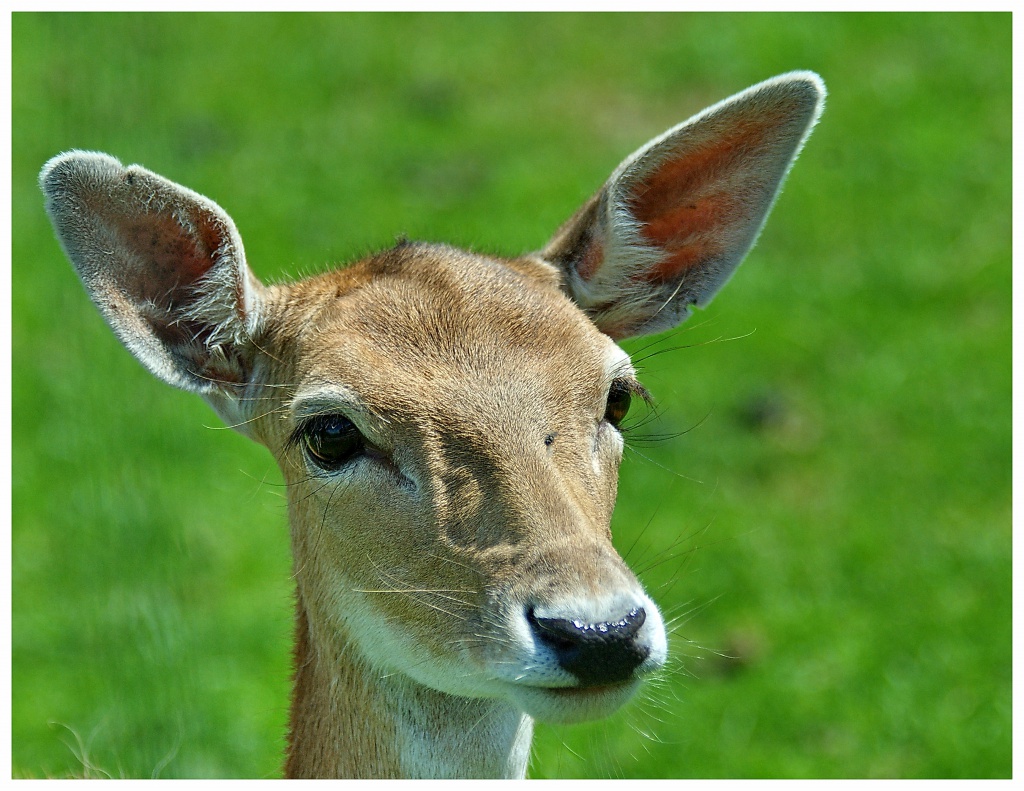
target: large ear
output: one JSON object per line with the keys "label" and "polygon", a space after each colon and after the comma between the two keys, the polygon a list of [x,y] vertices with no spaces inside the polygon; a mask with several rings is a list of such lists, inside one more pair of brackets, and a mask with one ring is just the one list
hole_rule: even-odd
{"label": "large ear", "polygon": [[99,153],[74,151],[52,158],[41,171],[40,183],[57,237],[90,296],[120,340],[153,374],[171,385],[206,396],[222,411],[217,402],[247,382],[251,373],[251,339],[260,324],[262,286],[246,266],[241,240],[230,217],[214,202],[138,166],[123,167],[115,158]]}
{"label": "large ear", "polygon": [[824,107],[825,87],[819,76],[810,72],[793,72],[767,80],[713,106],[646,144],[622,163],[601,190],[560,229],[540,255],[561,269],[565,289],[603,332],[615,338],[651,333],[673,327],[688,316],[692,305],[704,307],[727,280],[754,243],[788,171]]}

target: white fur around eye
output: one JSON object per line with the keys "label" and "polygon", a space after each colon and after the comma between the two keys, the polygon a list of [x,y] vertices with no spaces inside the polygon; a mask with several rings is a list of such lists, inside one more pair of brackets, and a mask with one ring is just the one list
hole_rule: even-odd
{"label": "white fur around eye", "polygon": [[609,382],[613,379],[626,376],[631,376],[635,375],[635,370],[632,365],[630,356],[618,344],[610,343],[605,354],[605,374],[606,378]]}

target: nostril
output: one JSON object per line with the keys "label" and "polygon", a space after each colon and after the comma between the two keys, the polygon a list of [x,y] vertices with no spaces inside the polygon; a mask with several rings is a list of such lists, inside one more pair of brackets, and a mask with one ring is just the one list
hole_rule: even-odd
{"label": "nostril", "polygon": [[567,640],[572,643],[599,641],[607,642],[634,637],[646,620],[646,611],[641,607],[633,608],[627,615],[617,621],[592,623],[577,619],[538,617],[533,607],[528,610],[527,617],[531,624],[545,639]]}
{"label": "nostril", "polygon": [[561,667],[575,675],[584,687],[628,680],[650,652],[650,647],[636,640],[636,636],[646,619],[644,607],[635,607],[619,620],[594,623],[580,619],[538,616],[535,609],[531,607],[526,611],[527,619],[537,638],[554,652]]}
{"label": "nostril", "polygon": [[633,638],[646,621],[646,612],[643,607],[635,607],[623,619],[613,624],[614,628],[622,635],[629,638]]}
{"label": "nostril", "polygon": [[546,643],[560,650],[567,650],[572,648],[580,642],[578,632],[570,621],[566,619],[537,617],[532,607],[528,613],[528,619],[536,634]]}

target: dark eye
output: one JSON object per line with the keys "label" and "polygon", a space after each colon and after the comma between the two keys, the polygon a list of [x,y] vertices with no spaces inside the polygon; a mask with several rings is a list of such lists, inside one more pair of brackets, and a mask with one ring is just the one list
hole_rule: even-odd
{"label": "dark eye", "polygon": [[341,415],[325,415],[315,417],[306,423],[302,430],[302,440],[309,457],[314,464],[326,470],[337,470],[364,450],[363,438],[350,420]]}
{"label": "dark eye", "polygon": [[629,382],[623,379],[614,379],[610,386],[604,418],[617,428],[627,414],[631,404],[632,388]]}

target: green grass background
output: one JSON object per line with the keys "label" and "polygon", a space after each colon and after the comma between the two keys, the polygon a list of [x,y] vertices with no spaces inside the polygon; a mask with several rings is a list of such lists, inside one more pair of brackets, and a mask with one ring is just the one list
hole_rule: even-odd
{"label": "green grass background", "polygon": [[688,431],[676,440],[636,444],[625,460],[614,527],[617,543],[673,620],[672,668],[625,712],[603,723],[538,728],[532,777],[1008,777],[1011,772],[1011,15],[76,15],[15,14],[13,24],[13,769],[17,776],[274,776],[279,774],[287,709],[291,604],[286,518],[279,476],[268,453],[221,426],[201,400],[159,384],[123,351],[90,304],[52,236],[35,180],[47,158],[69,148],[98,149],[146,166],[218,200],[236,219],[254,271],[267,282],[314,271],[391,244],[398,233],[508,255],[536,249],[633,148],[699,109],[770,75],[801,67],[820,71],[831,90],[828,106],[753,253],[718,300],[641,364],[663,416],[651,431]]}

